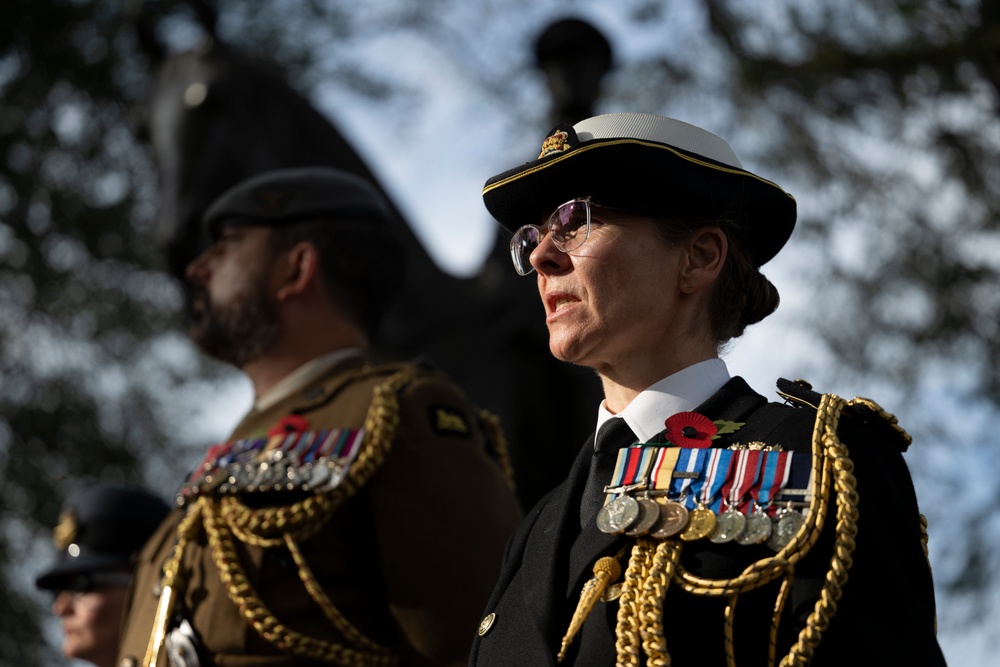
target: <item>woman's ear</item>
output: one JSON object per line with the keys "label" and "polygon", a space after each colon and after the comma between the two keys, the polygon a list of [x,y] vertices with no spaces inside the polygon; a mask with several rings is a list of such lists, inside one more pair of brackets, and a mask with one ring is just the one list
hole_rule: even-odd
{"label": "woman's ear", "polygon": [[728,239],[720,227],[713,225],[706,225],[696,229],[684,244],[685,254],[680,266],[679,284],[682,292],[693,293],[713,283],[721,271],[726,259],[728,248]]}
{"label": "woman's ear", "polygon": [[318,252],[315,246],[308,242],[301,242],[284,252],[283,263],[279,279],[280,283],[277,293],[277,298],[279,302],[283,301],[301,294],[318,278]]}

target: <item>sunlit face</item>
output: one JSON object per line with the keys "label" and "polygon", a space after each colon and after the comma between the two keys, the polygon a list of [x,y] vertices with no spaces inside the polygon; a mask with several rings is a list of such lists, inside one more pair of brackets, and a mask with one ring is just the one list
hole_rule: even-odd
{"label": "sunlit face", "polygon": [[61,591],[53,603],[53,612],[60,619],[63,633],[62,653],[67,657],[89,661],[100,667],[111,667],[115,664],[120,636],[120,631],[127,590],[125,586],[112,586],[84,592]]}
{"label": "sunlit face", "polygon": [[545,309],[551,352],[561,360],[593,368],[606,376],[616,366],[647,358],[658,350],[668,352],[671,339],[683,333],[676,330],[677,275],[680,250],[669,245],[661,236],[652,218],[596,207],[592,211],[592,230],[587,243],[568,253],[560,252],[547,235],[531,254],[530,260],[538,275],[538,287]]}
{"label": "sunlit face", "polygon": [[274,340],[279,330],[276,303],[268,287],[274,259],[269,248],[270,230],[264,227],[229,227],[223,229],[218,240],[188,266],[185,274],[190,287],[191,337],[194,342],[211,355],[240,367],[260,356]]}

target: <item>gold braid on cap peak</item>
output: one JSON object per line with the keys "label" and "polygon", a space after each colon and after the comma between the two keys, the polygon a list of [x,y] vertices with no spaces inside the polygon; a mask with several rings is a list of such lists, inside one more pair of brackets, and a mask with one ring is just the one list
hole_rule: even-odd
{"label": "gold braid on cap peak", "polygon": [[[663,627],[663,602],[671,583],[694,595],[725,598],[727,602],[724,613],[725,651],[729,667],[735,667],[735,652],[733,644],[733,624],[738,596],[779,579],[783,579],[775,604],[769,641],[768,667],[775,666],[778,625],[789,594],[796,564],[806,555],[818,539],[830,509],[831,488],[835,494],[836,518],[834,549],[823,587],[804,628],[786,656],[780,660],[780,667],[802,667],[810,662],[836,609],[853,562],[858,514],[858,498],[852,461],[847,448],[836,435],[840,417],[847,406],[861,405],[875,412],[906,436],[894,418],[869,399],[856,398],[848,402],[834,394],[823,394],[818,407],[812,435],[812,459],[813,477],[820,482],[814,485],[806,521],[790,542],[774,556],[754,562],[737,577],[730,579],[706,579],[688,572],[679,564],[683,542],[673,538],[661,542],[640,536],[633,545],[622,585],[616,628],[617,667],[639,666],[643,652],[650,667],[669,667],[671,662]],[[926,528],[922,535],[926,555]],[[922,527],[927,521],[921,516]]]}
{"label": "gold braid on cap peak", "polygon": [[[383,463],[388,453],[399,422],[398,391],[416,377],[412,370],[402,370],[375,387],[365,422],[365,436],[356,460],[348,469],[344,481],[331,491],[312,495],[286,506],[250,508],[233,496],[220,499],[202,496],[190,507],[178,530],[178,543],[164,568],[164,581],[176,589],[181,580],[180,565],[186,544],[203,528],[207,536],[211,553],[228,596],[244,618],[263,638],[283,652],[302,658],[345,667],[393,667],[400,659],[391,648],[378,645],[355,628],[333,604],[319,584],[298,545],[315,535],[345,501],[357,493]],[[253,588],[242,566],[236,546],[236,540],[261,548],[287,547],[296,565],[300,579],[310,596],[334,627],[351,646],[345,646],[328,640],[307,636],[289,628],[273,615]],[[170,615],[158,615],[144,665],[153,665]]]}

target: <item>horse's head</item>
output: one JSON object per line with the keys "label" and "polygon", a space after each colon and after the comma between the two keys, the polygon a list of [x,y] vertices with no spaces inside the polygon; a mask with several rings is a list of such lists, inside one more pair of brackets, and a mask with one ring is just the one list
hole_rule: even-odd
{"label": "horse's head", "polygon": [[[177,276],[204,245],[199,223],[200,215],[214,199],[231,186],[251,176],[273,169],[297,166],[328,165],[354,172],[379,185],[369,168],[331,122],[288,85],[273,65],[254,62],[209,38],[201,47],[164,58],[157,67],[144,107],[143,136],[150,144],[159,174],[158,226],[171,272]],[[401,214],[396,211],[405,234],[410,235]]]}

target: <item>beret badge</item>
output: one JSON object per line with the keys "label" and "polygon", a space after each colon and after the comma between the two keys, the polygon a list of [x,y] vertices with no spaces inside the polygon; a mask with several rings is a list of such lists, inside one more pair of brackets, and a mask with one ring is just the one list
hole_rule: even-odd
{"label": "beret badge", "polygon": [[543,142],[538,159],[544,158],[549,155],[569,150],[571,146],[569,142],[569,134],[564,130],[557,130],[547,137]]}
{"label": "beret badge", "polygon": [[77,525],[73,511],[67,510],[60,515],[59,522],[53,531],[53,540],[57,549],[62,550],[66,548],[75,541],[77,534]]}

